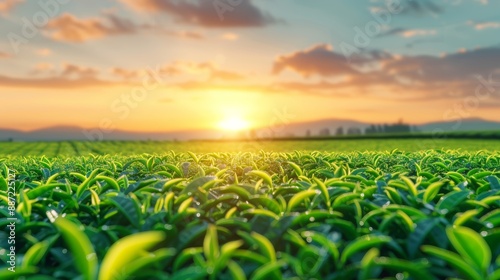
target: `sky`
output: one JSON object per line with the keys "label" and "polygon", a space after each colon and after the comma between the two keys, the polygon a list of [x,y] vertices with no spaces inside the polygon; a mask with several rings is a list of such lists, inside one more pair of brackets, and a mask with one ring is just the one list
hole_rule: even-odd
{"label": "sky", "polygon": [[27,130],[56,126],[71,126],[138,131],[172,131],[202,129],[231,129],[272,126],[279,122],[300,122],[324,119],[349,119],[373,123],[394,122],[401,119],[408,123],[417,124],[435,121],[451,121],[472,117],[500,121],[500,0],[371,0],[364,1],[298,0],[38,0],[0,0],[0,128]]}

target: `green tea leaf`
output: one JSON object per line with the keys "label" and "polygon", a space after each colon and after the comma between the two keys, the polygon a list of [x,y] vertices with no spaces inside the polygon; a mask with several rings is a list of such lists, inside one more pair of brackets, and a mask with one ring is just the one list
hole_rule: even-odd
{"label": "green tea leaf", "polygon": [[304,190],[306,191],[302,191],[296,194],[289,200],[287,210],[290,211],[295,207],[300,204],[304,202],[305,199],[318,194],[316,190]]}
{"label": "green tea leaf", "polygon": [[206,233],[203,245],[204,251],[205,256],[209,262],[214,263],[219,257],[220,252],[219,251],[219,246],[217,234],[217,229],[215,225],[209,225],[207,229],[207,233]]}
{"label": "green tea leaf", "polygon": [[99,274],[99,280],[127,279],[126,269],[127,265],[142,255],[149,249],[165,239],[165,233],[158,231],[146,232],[138,233],[124,237],[112,245],[109,249],[102,262]]}
{"label": "green tea leaf", "polygon": [[439,213],[444,215],[453,210],[463,201],[465,200],[470,193],[470,191],[461,191],[457,192],[451,192],[448,194],[442,197],[440,201],[436,204],[435,211]]}
{"label": "green tea leaf", "polygon": [[262,254],[267,257],[270,262],[275,262],[276,260],[276,255],[275,250],[271,242],[264,236],[255,232],[252,232],[251,235],[257,243]]}
{"label": "green tea leaf", "polygon": [[465,227],[450,227],[446,229],[447,235],[454,247],[459,253],[463,258],[467,260],[481,271],[486,273],[491,261],[491,252],[487,244],[484,240],[481,235],[469,228]]}
{"label": "green tea leaf", "polygon": [[467,263],[458,255],[452,252],[433,246],[425,245],[421,247],[422,251],[426,253],[437,257],[445,261],[459,271],[464,276],[468,279],[475,280],[479,280],[483,279],[481,275],[472,267]]}
{"label": "green tea leaf", "polygon": [[[252,275],[251,280],[258,280],[277,279],[281,279],[281,275],[280,271],[281,267],[285,266],[286,262],[282,260],[280,260],[280,261],[268,263],[262,266],[255,271]],[[278,274],[274,273],[278,272]]]}
{"label": "green tea leaf", "polygon": [[341,258],[340,260],[342,264],[345,264],[347,260],[354,254],[364,249],[372,247],[390,242],[392,240],[389,236],[368,235],[360,237],[348,244],[341,254]]}
{"label": "green tea leaf", "polygon": [[436,196],[441,188],[446,182],[442,181],[438,181],[429,185],[426,189],[424,193],[423,199],[424,203],[428,203],[432,201]]}
{"label": "green tea leaf", "polygon": [[76,225],[72,222],[65,218],[57,215],[54,211],[50,212],[47,212],[47,215],[56,228],[58,229],[74,258],[74,263],[82,275],[85,280],[92,280],[96,278],[97,272],[97,257],[92,244],[81,228]]}

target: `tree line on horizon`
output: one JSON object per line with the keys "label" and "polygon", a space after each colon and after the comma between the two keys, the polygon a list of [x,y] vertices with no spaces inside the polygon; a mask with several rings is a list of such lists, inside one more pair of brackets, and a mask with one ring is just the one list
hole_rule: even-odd
{"label": "tree line on horizon", "polygon": [[[319,131],[318,136],[332,136],[332,135],[336,136],[351,135],[363,135],[391,133],[408,133],[412,131],[412,127],[409,125],[404,123],[401,119],[398,123],[392,124],[372,124],[368,127],[364,129],[364,130],[358,127],[350,127],[346,129],[342,126],[337,128],[334,134],[331,133],[329,128],[324,128]],[[311,137],[311,131],[307,129],[306,137]]]}

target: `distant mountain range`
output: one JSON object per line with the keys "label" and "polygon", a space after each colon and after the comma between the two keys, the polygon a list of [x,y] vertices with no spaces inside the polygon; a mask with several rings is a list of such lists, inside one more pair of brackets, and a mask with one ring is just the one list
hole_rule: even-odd
{"label": "distant mountain range", "polygon": [[[200,130],[165,132],[138,132],[119,130],[107,132],[97,129],[84,129],[79,127],[69,126],[60,126],[41,129],[26,132],[17,130],[7,129],[0,129],[0,141],[50,141],[73,140],[175,140],[218,139],[227,139],[244,136],[251,134],[257,137],[295,137],[316,136],[327,129],[330,135],[334,135],[341,126],[346,133],[350,128],[359,129],[361,132],[372,125],[368,123],[353,120],[341,119],[328,119],[322,120],[278,125],[256,129],[252,132],[238,133],[230,133],[212,130]],[[417,132],[432,132],[436,131],[445,132],[476,131],[500,131],[500,122],[474,118],[457,121],[444,122],[434,122],[417,125],[411,125],[411,130]]]}

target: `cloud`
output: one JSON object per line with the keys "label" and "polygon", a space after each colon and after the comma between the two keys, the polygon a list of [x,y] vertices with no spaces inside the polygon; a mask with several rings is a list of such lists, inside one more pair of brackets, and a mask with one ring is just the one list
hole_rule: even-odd
{"label": "cloud", "polygon": [[42,75],[49,76],[53,78],[81,79],[82,78],[96,78],[100,75],[101,71],[95,68],[91,67],[83,66],[71,63],[63,63],[60,67],[56,67],[54,64],[46,62],[42,62],[34,65],[30,74],[35,75]]}
{"label": "cloud", "polygon": [[314,74],[322,76],[329,76],[347,74],[352,74],[357,72],[347,61],[344,55],[335,52],[331,46],[326,44],[320,44],[306,50],[296,52],[291,54],[279,56],[274,63],[272,72],[275,74],[279,74],[286,69],[289,69],[298,73],[305,77],[308,77]]}
{"label": "cloud", "polygon": [[320,84],[302,83],[282,83],[278,85],[287,89],[293,89],[305,91],[330,91],[352,87],[365,88],[384,87],[394,94],[400,94],[404,95],[408,92],[412,92],[421,96],[447,98],[447,93],[452,91],[457,93],[457,97],[473,93],[479,82],[477,77],[481,75],[485,79],[495,73],[500,74],[500,48],[495,47],[472,50],[441,56],[420,55],[416,56],[400,55],[391,55],[378,51],[357,58],[348,63],[342,55],[325,45],[319,45],[305,51],[300,51],[280,57],[274,64],[274,72],[278,73],[287,68],[306,76],[316,75],[327,79]]}
{"label": "cloud", "polygon": [[500,28],[500,22],[483,22],[481,23],[476,23],[474,24],[474,28],[477,30],[491,29],[495,29]]}
{"label": "cloud", "polygon": [[397,27],[399,28],[392,28],[384,31],[379,34],[378,37],[382,37],[394,35],[398,35],[402,33],[403,32],[407,31],[409,29],[403,28]]}
{"label": "cloud", "polygon": [[436,35],[437,31],[433,29],[414,29],[398,28],[394,28],[386,31],[380,34],[379,37],[389,36],[392,35],[396,35],[407,38],[415,37],[420,36],[429,36]]}
{"label": "cloud", "polygon": [[213,63],[209,62],[194,63],[192,62],[176,62],[159,67],[155,70],[147,69],[130,69],[122,67],[114,67],[105,71],[96,68],[69,63],[65,63],[57,67],[50,63],[43,62],[33,66],[27,77],[16,77],[0,75],[0,87],[43,88],[77,88],[78,86],[87,87],[110,86],[121,86],[126,85],[131,86],[142,83],[144,77],[151,77],[151,70],[163,77],[177,78],[177,80],[170,80],[169,86],[185,88],[202,87],[206,88],[212,85],[216,85],[218,81],[225,85],[218,85],[231,87],[230,82],[238,82],[244,80],[246,77],[236,72],[221,69]]}
{"label": "cloud", "polygon": [[392,74],[402,76],[409,79],[424,82],[460,80],[470,78],[476,75],[486,74],[500,69],[500,48],[485,48],[475,50],[455,53],[441,57],[429,56],[424,55],[418,56],[407,56],[392,60],[385,64],[383,69]]}
{"label": "cloud", "polygon": [[400,35],[403,37],[408,38],[418,36],[424,36],[435,35],[437,34],[436,30],[429,30],[417,29],[413,29],[411,30],[407,30],[401,33]]}
{"label": "cloud", "polygon": [[406,47],[409,48],[413,48],[419,45],[424,44],[431,43],[442,42],[442,38],[433,37],[429,38],[426,37],[422,38],[416,39],[405,44]]}
{"label": "cloud", "polygon": [[94,78],[99,74],[99,70],[98,70],[94,68],[81,66],[73,64],[64,64],[63,67],[61,74],[62,77],[71,77],[82,78],[80,77],[87,78]]}
{"label": "cloud", "polygon": [[0,51],[0,59],[10,58],[12,56],[8,53]]}
{"label": "cloud", "polygon": [[81,78],[73,79],[62,77],[36,78],[20,78],[16,77],[4,76],[0,75],[0,83],[1,87],[29,88],[40,89],[40,88],[59,89],[75,89],[91,87],[112,86],[117,84],[94,78]]}
{"label": "cloud", "polygon": [[134,34],[144,31],[155,31],[173,37],[185,39],[203,39],[204,37],[201,33],[190,31],[178,31],[170,30],[160,27],[156,27],[149,24],[137,24],[129,20],[107,12],[103,17],[97,17],[82,19],[68,13],[65,13],[59,17],[51,20],[47,25],[45,34],[49,37],[57,41],[61,41],[74,43],[78,43],[100,39],[107,37],[119,35]]}
{"label": "cloud", "polygon": [[43,48],[35,50],[35,53],[40,56],[47,57],[45,56],[50,56],[52,54],[52,50],[47,48]]}
{"label": "cloud", "polygon": [[221,35],[221,38],[224,40],[230,41],[234,41],[239,39],[239,35],[234,33],[225,33]]}
{"label": "cloud", "polygon": [[93,40],[112,35],[127,34],[135,33],[138,28],[133,22],[116,16],[112,14],[108,14],[103,18],[96,18],[80,19],[71,14],[66,13],[57,18],[50,20],[46,27],[50,38],[58,41],[73,42],[83,42]]}
{"label": "cloud", "polygon": [[98,77],[100,73],[100,71],[94,68],[68,63],[63,64],[58,70],[52,63],[39,63],[34,66],[30,72],[30,75],[35,76],[43,75],[43,78],[37,77],[15,77],[3,75],[0,75],[0,86],[5,87],[32,88],[44,88],[61,89],[87,87],[93,87],[117,85],[119,83],[104,80]]}
{"label": "cloud", "polygon": [[183,39],[191,39],[200,40],[205,38],[204,35],[198,32],[188,31],[176,31],[166,30],[165,33],[170,36]]}
{"label": "cloud", "polygon": [[479,108],[484,109],[500,109],[500,102],[498,102],[484,103],[484,102],[479,104]]}
{"label": "cloud", "polygon": [[0,14],[4,14],[5,15],[15,7],[21,3],[25,1],[23,0],[5,0],[1,2],[0,3]]}
{"label": "cloud", "polygon": [[209,81],[221,80],[230,81],[235,81],[242,80],[246,77],[236,72],[221,69],[216,65],[210,62],[203,62],[199,63],[189,62],[175,62],[161,68],[160,72],[165,75],[178,76],[182,75],[185,76],[198,77],[205,78]]}
{"label": "cloud", "polygon": [[435,16],[444,13],[444,7],[440,5],[436,4],[434,0],[406,0],[400,1],[386,0],[384,1],[372,1],[376,3],[370,7],[371,12],[376,13],[382,10],[387,10],[389,6],[392,9],[400,11],[399,14],[404,15],[422,16],[431,15]]}
{"label": "cloud", "polygon": [[43,73],[49,73],[47,72],[54,73],[55,66],[53,64],[49,63],[39,63],[34,66],[32,71],[30,72],[35,75]]}
{"label": "cloud", "polygon": [[[179,22],[188,24],[214,28],[233,27],[261,27],[278,22],[275,18],[255,6],[251,0],[243,0],[238,4],[233,7],[225,1],[196,0],[188,1],[166,0],[119,0],[134,10],[144,12],[161,12],[170,15]],[[228,9],[221,9],[220,2]]]}
{"label": "cloud", "polygon": [[123,68],[118,67],[114,67],[109,71],[113,76],[118,77],[124,80],[134,80],[140,77],[143,72],[145,71],[135,70],[131,70]]}
{"label": "cloud", "polygon": [[198,68],[209,73],[209,79],[212,80],[230,80],[228,81],[241,80],[245,77],[235,72],[222,70],[218,69],[216,66],[211,63],[201,63],[194,66]]}
{"label": "cloud", "polygon": [[429,14],[434,15],[441,14],[444,12],[444,8],[441,6],[437,4],[435,4],[434,0],[414,0],[410,1],[402,1],[402,13],[404,14],[425,15]]}

